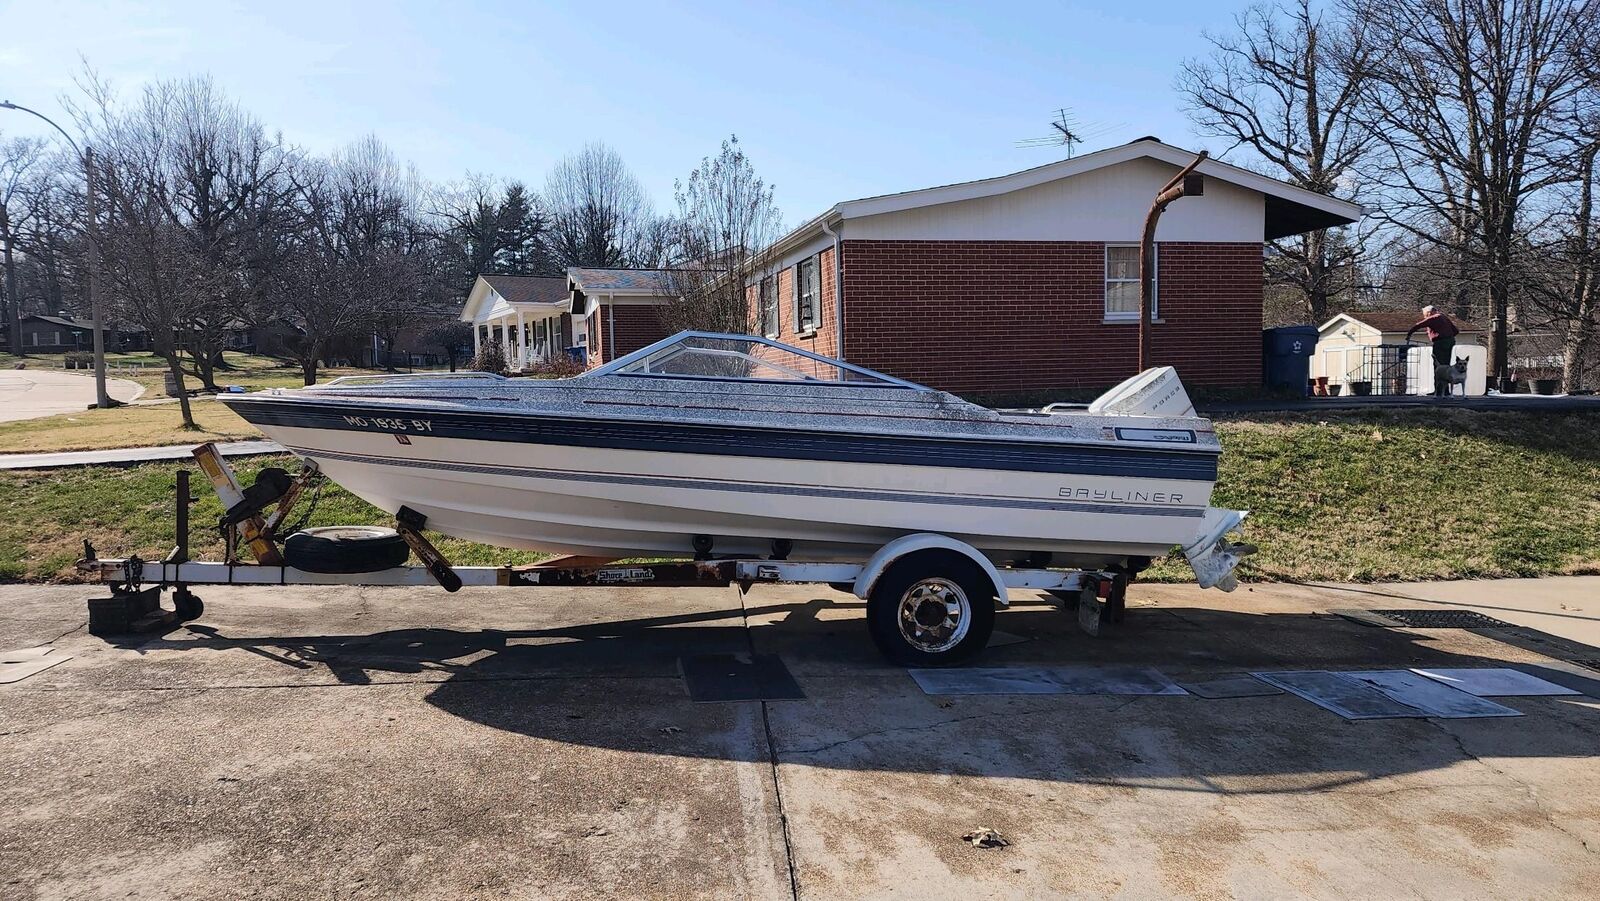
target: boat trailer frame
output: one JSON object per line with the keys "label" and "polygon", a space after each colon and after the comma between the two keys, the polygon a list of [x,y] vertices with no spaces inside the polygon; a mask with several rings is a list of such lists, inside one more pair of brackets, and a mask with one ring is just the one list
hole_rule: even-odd
{"label": "boat trailer frame", "polygon": [[[303,571],[285,564],[280,532],[298,501],[324,477],[310,460],[285,485],[282,470],[245,488],[213,443],[194,448],[193,455],[227,509],[219,522],[226,548],[223,561],[195,561],[189,556],[189,507],[198,500],[190,492],[192,472],[179,468],[174,481],[174,547],[163,559],[101,558],[87,539],[77,568],[109,586],[109,596],[88,600],[89,631],[99,636],[159,630],[203,615],[205,605],[190,588],[203,585],[268,586],[272,585],[439,586],[452,593],[464,587],[737,587],[743,592],[757,584],[825,584],[865,599],[890,564],[908,554],[935,549],[964,554],[985,569],[995,588],[997,606],[1007,606],[1007,589],[1041,590],[1067,605],[1076,603],[1079,626],[1093,637],[1124,618],[1127,587],[1137,571],[996,567],[974,548],[947,536],[932,534],[908,535],[889,543],[866,562],[797,562],[779,558],[719,558],[623,564],[609,558],[566,556],[523,566],[455,566],[425,537],[426,516],[405,506],[396,513],[396,529],[421,563],[368,572],[336,573]],[[160,607],[161,591],[172,588],[173,610]],[[241,547],[255,559],[241,559]]]}

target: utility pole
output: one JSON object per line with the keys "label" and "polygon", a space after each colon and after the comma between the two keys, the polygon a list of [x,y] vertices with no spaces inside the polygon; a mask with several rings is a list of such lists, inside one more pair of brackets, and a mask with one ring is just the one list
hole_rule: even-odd
{"label": "utility pole", "polygon": [[1208,151],[1202,151],[1158,192],[1145,220],[1139,260],[1140,271],[1138,371],[1143,372],[1150,366],[1151,303],[1154,291],[1155,234],[1158,221],[1165,208],[1181,197],[1204,195],[1204,176],[1194,171],[1208,156]]}
{"label": "utility pole", "polygon": [[103,409],[113,406],[106,384],[105,335],[105,309],[101,287],[101,251],[98,227],[98,194],[95,176],[96,171],[92,145],[83,154],[86,182],[86,212],[88,220],[88,239],[90,243],[89,282],[93,327],[93,351],[97,406]]}
{"label": "utility pole", "polygon": [[0,101],[0,109],[9,109],[27,113],[47,123],[57,131],[77,153],[84,170],[86,182],[86,209],[87,219],[86,236],[89,243],[89,287],[93,328],[93,350],[97,408],[108,408],[114,405],[107,391],[104,348],[104,335],[105,319],[100,287],[100,244],[98,234],[97,197],[92,149],[85,151],[60,125],[41,113],[8,101]]}

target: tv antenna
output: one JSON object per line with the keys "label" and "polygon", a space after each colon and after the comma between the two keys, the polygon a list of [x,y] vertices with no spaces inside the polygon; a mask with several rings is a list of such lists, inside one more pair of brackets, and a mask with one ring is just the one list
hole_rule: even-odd
{"label": "tv antenna", "polygon": [[1066,146],[1068,159],[1072,157],[1076,146],[1088,139],[1098,137],[1124,127],[1124,124],[1107,125],[1100,123],[1079,123],[1069,108],[1059,108],[1050,123],[1051,132],[1046,135],[1017,141],[1015,147],[1023,148]]}

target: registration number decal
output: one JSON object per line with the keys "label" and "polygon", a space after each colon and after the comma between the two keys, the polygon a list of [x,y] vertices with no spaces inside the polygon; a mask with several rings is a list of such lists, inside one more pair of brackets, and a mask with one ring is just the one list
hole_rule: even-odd
{"label": "registration number decal", "polygon": [[352,426],[390,432],[409,432],[423,434],[432,432],[433,426],[431,420],[381,417],[368,417],[347,415],[343,417],[347,424]]}

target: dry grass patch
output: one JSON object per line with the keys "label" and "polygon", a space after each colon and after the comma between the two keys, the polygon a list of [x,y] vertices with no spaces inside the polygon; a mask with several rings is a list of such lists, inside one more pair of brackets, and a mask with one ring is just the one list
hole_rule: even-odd
{"label": "dry grass patch", "polygon": [[[92,541],[101,557],[125,557],[136,553],[147,560],[163,556],[173,547],[172,514],[175,463],[154,463],[125,467],[89,467],[44,471],[0,471],[0,580],[84,581],[74,568],[85,538]],[[393,526],[392,518],[329,482],[322,491],[308,525],[365,524]],[[220,559],[223,548],[216,524],[223,511],[214,493],[197,473],[194,492],[200,500],[191,508],[190,548],[195,559]],[[434,534],[433,541],[454,562],[465,565],[490,565],[531,563],[548,556],[481,545]],[[299,467],[293,457],[262,457],[232,461],[236,472],[247,485],[264,466],[280,466],[294,471]]]}
{"label": "dry grass patch", "polygon": [[192,405],[198,431],[183,429],[179,404],[141,405],[91,410],[36,419],[0,424],[0,453],[34,453],[189,444],[260,437],[260,433],[222,404],[212,400],[195,400]]}

